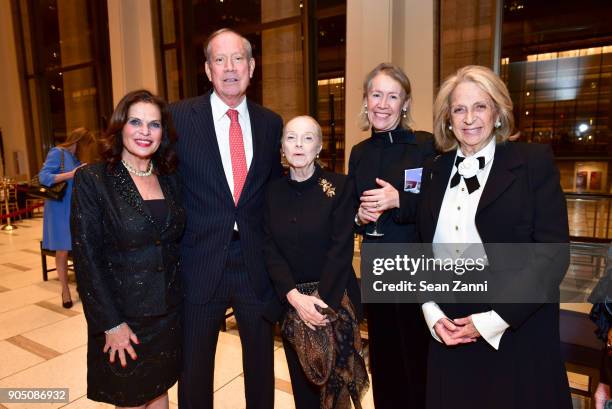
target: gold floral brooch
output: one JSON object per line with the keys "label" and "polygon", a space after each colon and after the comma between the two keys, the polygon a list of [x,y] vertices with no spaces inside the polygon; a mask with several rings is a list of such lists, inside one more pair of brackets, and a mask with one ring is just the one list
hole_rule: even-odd
{"label": "gold floral brooch", "polygon": [[320,178],[318,179],[318,183],[322,188],[323,192],[329,197],[333,197],[335,194],[335,189],[336,189],[332,184],[332,183],[328,181],[324,178]]}

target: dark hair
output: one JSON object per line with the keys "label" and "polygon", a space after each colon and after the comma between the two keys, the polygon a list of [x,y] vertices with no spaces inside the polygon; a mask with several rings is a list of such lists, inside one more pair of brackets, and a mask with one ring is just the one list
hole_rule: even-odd
{"label": "dark hair", "polygon": [[139,102],[150,103],[155,105],[160,109],[162,128],[162,139],[159,147],[152,157],[154,167],[156,174],[168,174],[173,173],[176,169],[178,161],[174,147],[176,140],[176,135],[168,108],[168,104],[161,98],[146,90],[137,90],[128,93],[121,99],[114,111],[110,119],[109,125],[100,142],[100,153],[103,159],[112,167],[116,166],[120,162],[123,149],[124,149],[123,143],[122,130],[128,119],[128,111],[132,105]]}

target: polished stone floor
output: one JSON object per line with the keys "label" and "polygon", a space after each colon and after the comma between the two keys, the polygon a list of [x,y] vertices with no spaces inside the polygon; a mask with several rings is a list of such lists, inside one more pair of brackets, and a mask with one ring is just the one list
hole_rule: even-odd
{"label": "polished stone floor", "polygon": [[[71,409],[108,408],[112,406],[90,401],[86,397],[86,323],[73,281],[71,287],[75,306],[69,310],[61,308],[60,285],[54,272],[50,273],[49,281],[42,280],[39,244],[42,228],[42,217],[37,217],[17,223],[18,229],[10,233],[0,231],[0,388],[38,387],[43,388],[60,387],[69,388],[69,403],[55,404],[24,404],[0,403],[0,409],[11,408],[66,408]],[[215,409],[236,409],[245,408],[240,342],[234,322],[230,319],[228,323],[228,331],[220,334],[216,358],[215,381]],[[294,408],[288,371],[281,343],[275,345],[276,409]],[[570,379],[573,385],[580,388],[585,387],[586,381],[583,377],[570,374]],[[170,391],[171,408],[177,408],[176,384]],[[371,389],[364,399],[364,408],[373,409]],[[583,402],[575,398],[575,409],[583,407]],[[574,309],[585,310],[585,305],[574,305]],[[49,264],[53,267],[53,259],[49,258]]]}
{"label": "polished stone floor", "polygon": [[[70,404],[24,404],[0,403],[0,408],[60,408],[72,409],[109,408],[113,406],[90,401],[86,397],[86,323],[71,274],[71,288],[75,305],[70,311],[61,307],[60,286],[55,272],[49,273],[49,281],[42,280],[39,244],[42,232],[42,217],[17,222],[18,229],[10,233],[0,231],[0,388],[35,387],[60,387],[69,388]],[[245,408],[241,348],[236,325],[231,318],[228,322],[228,331],[220,334],[216,355],[215,382],[215,409],[236,409]],[[294,408],[291,386],[282,344],[278,341],[275,346],[275,375],[276,379],[275,408],[282,409]],[[177,408],[176,384],[170,391],[171,408]],[[364,408],[373,408],[371,390],[365,397]],[[51,268],[54,264],[53,258],[48,258]]]}

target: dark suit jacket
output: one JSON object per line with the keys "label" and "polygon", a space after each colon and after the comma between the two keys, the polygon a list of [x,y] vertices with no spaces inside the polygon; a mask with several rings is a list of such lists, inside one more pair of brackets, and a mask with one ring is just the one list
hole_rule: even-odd
{"label": "dark suit jacket", "polygon": [[205,303],[213,295],[222,274],[228,254],[228,245],[231,240],[234,222],[238,225],[242,252],[252,286],[260,299],[267,300],[274,296],[263,258],[263,229],[262,225],[264,193],[268,180],[282,176],[282,168],[280,160],[280,140],[282,132],[282,119],[275,113],[259,105],[247,100],[253,141],[253,158],[237,207],[234,202],[226,179],[216,137],[210,102],[210,93],[171,104],[170,109],[178,136],[177,151],[180,160],[179,169],[188,221],[181,247],[183,271],[187,299],[193,303]]}
{"label": "dark suit jacket", "polygon": [[[378,224],[379,228],[385,235],[379,239],[374,239],[378,242],[397,243],[417,242],[417,235],[415,221],[416,213],[420,195],[404,191],[404,170],[423,167],[427,159],[434,155],[433,139],[431,133],[420,131],[413,132],[398,127],[394,131],[377,133],[372,132],[372,136],[356,145],[352,148],[349,161],[349,176],[355,184],[355,211],[359,205],[359,198],[364,191],[380,187],[374,182],[377,177],[391,183],[399,192],[400,207],[386,212],[380,216]],[[367,226],[357,228],[357,233],[365,234]],[[368,236],[364,235],[364,242],[371,240]]]}
{"label": "dark suit jacket", "polygon": [[168,216],[162,226],[151,215],[126,169],[120,164],[113,168],[108,168],[106,163],[98,163],[81,168],[76,172],[72,199],[71,224],[73,254],[78,290],[82,301],[90,333],[97,333],[107,330],[125,321],[127,317],[140,317],[162,315],[182,301],[182,292],[179,269],[179,241],[185,225],[185,214],[180,204],[180,193],[177,175],[158,176],[168,209]]}
{"label": "dark suit jacket", "polygon": [[[452,381],[464,389],[467,384],[478,386],[478,392],[468,392],[481,398],[482,402],[495,402],[494,406],[500,408],[537,408],[544,407],[569,408],[570,403],[566,377],[560,354],[559,325],[559,305],[555,303],[541,303],[519,304],[500,303],[491,305],[472,304],[440,306],[451,319],[493,309],[510,325],[501,339],[499,350],[495,352],[482,338],[476,343],[449,348],[433,341],[430,350],[430,369],[428,381],[430,385],[439,385],[451,381],[443,378],[453,372],[454,366],[469,365],[471,374],[462,382]],[[560,186],[559,175],[549,146],[514,142],[506,142],[496,146],[494,161],[477,209],[475,223],[483,243],[511,243],[565,243],[569,241],[568,222],[565,198]],[[442,202],[451,173],[456,152],[452,151],[438,156],[423,174],[422,202],[418,217],[418,227],[422,242],[429,243],[433,240]],[[428,408],[442,408],[451,402],[456,403],[454,397],[430,390],[428,394]],[[569,254],[560,250],[558,255],[561,268],[548,278],[559,284],[569,263]],[[512,390],[512,400],[498,392]],[[467,407],[459,403],[454,407]],[[449,388],[448,395],[453,395]]]}

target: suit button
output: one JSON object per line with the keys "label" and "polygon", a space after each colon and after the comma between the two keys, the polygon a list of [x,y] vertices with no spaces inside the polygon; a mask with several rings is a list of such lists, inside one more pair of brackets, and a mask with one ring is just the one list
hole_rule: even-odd
{"label": "suit button", "polygon": [[158,266],[157,269],[157,271],[164,271],[164,267],[162,266]]}
{"label": "suit button", "polygon": [[161,241],[160,240],[156,240],[155,243],[156,246],[160,246],[161,245]]}

